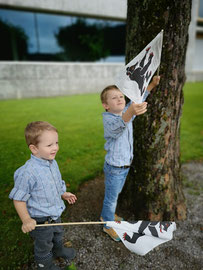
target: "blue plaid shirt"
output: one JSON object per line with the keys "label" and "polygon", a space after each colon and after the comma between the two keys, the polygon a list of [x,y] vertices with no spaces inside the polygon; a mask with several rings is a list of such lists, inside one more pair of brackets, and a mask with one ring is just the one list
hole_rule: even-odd
{"label": "blue plaid shirt", "polygon": [[16,170],[14,174],[14,178],[15,184],[9,195],[9,198],[14,200],[26,202],[27,208],[29,213],[31,217],[50,217],[54,219],[60,217],[65,208],[65,205],[61,197],[62,194],[66,191],[66,187],[65,183],[62,179],[56,160],[50,161],[38,158],[31,154],[31,157],[23,166]]}
{"label": "blue plaid shirt", "polygon": [[[134,115],[129,122],[124,122],[121,116],[119,115],[108,112],[103,112],[104,137],[106,141],[104,147],[107,152],[105,157],[105,161],[110,165],[115,166],[123,166],[132,164],[133,154],[133,127],[132,123],[135,117]],[[150,92],[146,91],[143,97],[144,102]],[[131,103],[130,101],[125,108],[123,112],[125,112]]]}

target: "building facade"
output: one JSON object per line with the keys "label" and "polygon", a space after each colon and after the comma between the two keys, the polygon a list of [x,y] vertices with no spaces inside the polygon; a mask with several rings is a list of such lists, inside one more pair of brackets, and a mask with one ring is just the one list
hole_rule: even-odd
{"label": "building facade", "polygon": [[[0,99],[48,96],[53,96],[86,93],[91,93],[100,92],[106,85],[114,83],[114,78],[124,64],[124,61],[120,62],[90,62],[86,63],[82,62],[48,62],[44,61],[40,62],[20,61],[0,61]],[[72,1],[66,0],[47,0],[0,0],[0,9],[4,9],[28,11],[51,14],[57,14],[111,20],[125,22],[127,11],[127,0],[108,0],[108,6],[106,1],[100,0],[88,1],[90,0],[76,0]],[[193,0],[192,11],[192,18],[189,30],[189,40],[186,61],[186,72],[188,81],[203,81],[203,56],[202,52],[203,46],[203,28],[202,24],[203,18],[201,11],[203,0]]]}

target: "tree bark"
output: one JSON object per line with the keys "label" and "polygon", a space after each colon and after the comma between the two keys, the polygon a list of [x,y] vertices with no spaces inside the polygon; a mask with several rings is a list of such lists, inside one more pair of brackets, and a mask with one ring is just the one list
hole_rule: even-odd
{"label": "tree bark", "polygon": [[151,94],[148,98],[148,111],[144,115],[136,117],[134,123],[134,158],[132,166],[124,188],[119,199],[119,206],[134,215],[135,219],[162,220],[173,220],[177,219],[181,220],[186,218],[186,209],[184,195],[182,190],[180,156],[180,120],[182,108],[184,100],[182,89],[185,81],[185,60],[188,38],[188,29],[191,17],[191,0],[147,0],[143,1],[135,0],[128,0],[126,54],[126,63],[130,62],[163,28],[164,34],[161,63],[160,68],[161,81],[157,89],[153,90]]}

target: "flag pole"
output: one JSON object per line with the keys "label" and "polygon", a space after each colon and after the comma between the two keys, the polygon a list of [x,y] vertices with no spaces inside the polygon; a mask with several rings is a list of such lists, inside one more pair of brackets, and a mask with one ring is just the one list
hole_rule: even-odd
{"label": "flag pole", "polygon": [[[161,63],[158,67],[157,72],[157,76],[159,76],[160,68]],[[164,31],[162,28],[161,32],[163,33]],[[163,45],[162,44],[162,46],[163,46]]]}
{"label": "flag pole", "polygon": [[38,224],[34,227],[52,226],[61,226],[76,225],[94,225],[101,224],[105,224],[108,222],[72,222],[68,223],[49,223],[45,224],[47,223],[42,224]]}
{"label": "flag pole", "polygon": [[159,76],[160,68],[160,64],[157,70],[157,76]]}

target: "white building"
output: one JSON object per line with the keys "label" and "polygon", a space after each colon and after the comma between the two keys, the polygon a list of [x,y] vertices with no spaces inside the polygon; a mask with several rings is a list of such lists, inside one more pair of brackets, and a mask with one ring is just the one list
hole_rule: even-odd
{"label": "white building", "polygon": [[[98,63],[66,62],[34,62],[12,61],[0,61],[0,99],[45,96],[52,96],[73,94],[80,93],[100,92],[106,85],[114,83],[115,76],[119,71],[124,62],[102,62]],[[127,11],[127,0],[108,0],[108,2],[103,0],[76,0],[72,1],[68,0],[25,0],[0,0],[0,9],[8,9],[47,13],[48,14],[56,14],[78,16],[93,18],[99,18],[109,20],[115,20],[125,22]],[[189,30],[189,41],[186,62],[186,72],[188,81],[203,81],[203,0],[193,0],[192,11],[192,18]]]}

